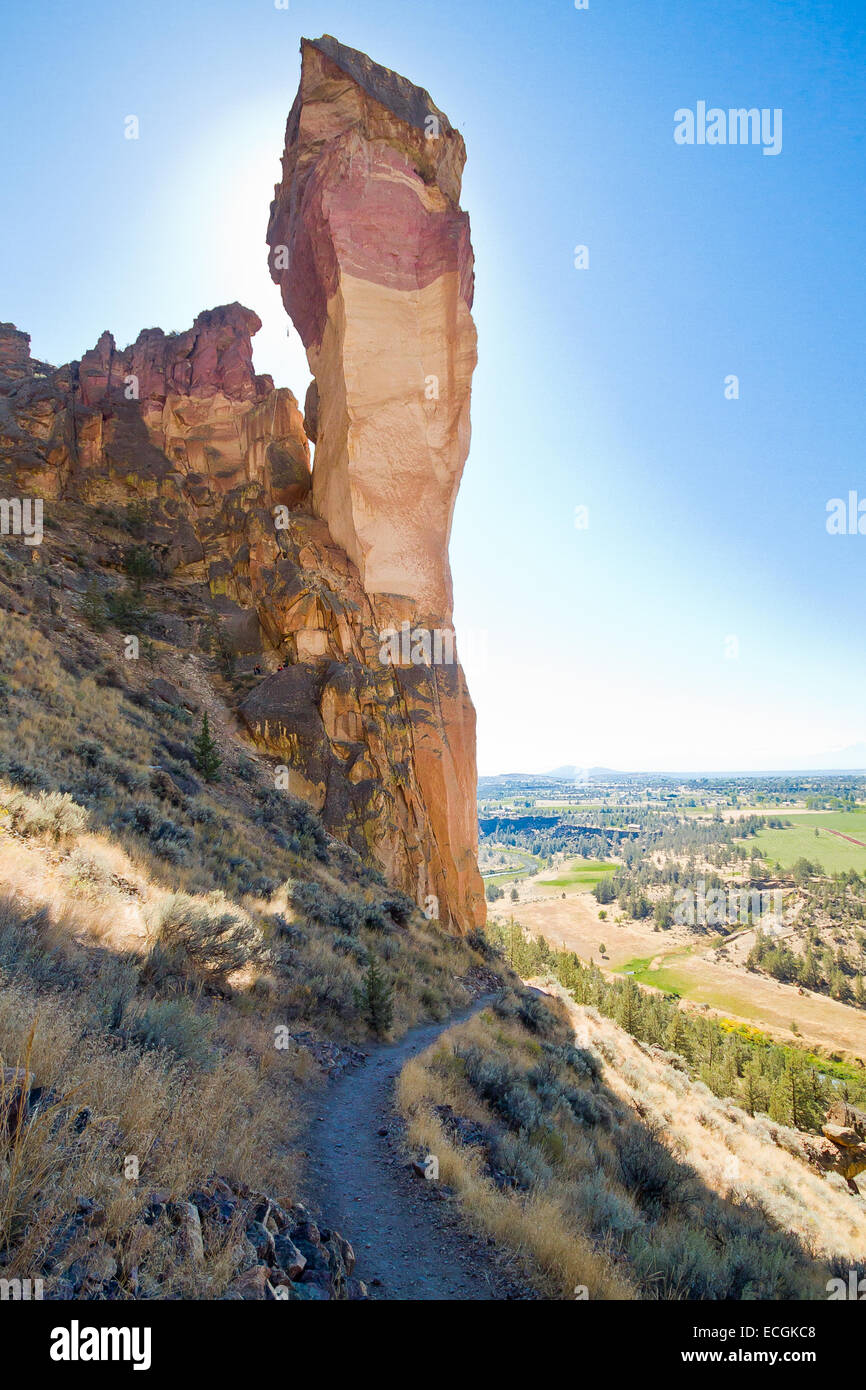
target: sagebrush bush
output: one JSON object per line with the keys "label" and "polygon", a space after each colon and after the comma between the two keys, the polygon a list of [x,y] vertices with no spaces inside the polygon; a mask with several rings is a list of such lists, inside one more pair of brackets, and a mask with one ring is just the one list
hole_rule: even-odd
{"label": "sagebrush bush", "polygon": [[[804,1299],[822,1297],[828,1270],[811,1246],[774,1219],[761,1201],[721,1195],[674,1152],[675,1142],[607,1087],[599,1058],[590,1047],[574,1045],[572,1027],[549,1000],[508,991],[473,1020],[450,1031],[402,1073],[399,1089],[412,1140],[439,1154],[440,1166],[475,1220],[500,1237],[520,1257],[530,1254],[545,1290],[568,1299],[576,1282],[586,1283],[592,1297],[638,1297],[652,1299]],[[465,1152],[442,1119],[443,1111],[477,1127],[480,1140]],[[615,1025],[608,1023],[604,1050],[622,1076]]]}
{"label": "sagebrush bush", "polygon": [[649,1218],[653,1220],[668,1214],[685,1204],[695,1193],[694,1175],[685,1166],[678,1162],[660,1141],[652,1128],[633,1124],[624,1129],[617,1137],[617,1154],[622,1184]]}
{"label": "sagebrush bush", "polygon": [[537,995],[526,989],[504,991],[497,999],[494,1006],[498,1014],[505,1019],[517,1018],[530,1032],[542,1035],[551,1035],[557,1031],[549,1009]]}
{"label": "sagebrush bush", "polygon": [[478,1048],[457,1046],[454,1054],[463,1062],[467,1078],[475,1091],[510,1128],[516,1131],[524,1130],[529,1132],[541,1127],[544,1122],[545,1108],[541,1100],[507,1062],[484,1055]]}
{"label": "sagebrush bush", "polygon": [[113,872],[111,862],[108,856],[95,850],[85,850],[79,847],[73,850],[63,865],[63,875],[68,881],[72,889],[87,897],[97,898],[105,894],[111,885]]}
{"label": "sagebrush bush", "polygon": [[166,1049],[181,1061],[190,1062],[205,1069],[214,1062],[211,1044],[211,1030],[206,1019],[202,1018],[185,999],[156,999],[139,1005],[127,1015],[124,1032],[133,1041],[147,1050]]}
{"label": "sagebrush bush", "polygon": [[88,823],[88,811],[76,803],[70,795],[64,793],[39,791],[35,796],[19,791],[13,791],[3,799],[10,814],[13,830],[24,836],[46,836],[56,844],[74,837],[84,832]]}
{"label": "sagebrush bush", "polygon": [[0,968],[11,976],[21,976],[41,985],[69,986],[79,981],[82,973],[71,934],[63,920],[56,923],[46,905],[29,911],[12,895],[4,894],[0,896]]}
{"label": "sagebrush bush", "polygon": [[229,975],[243,967],[265,961],[267,953],[260,930],[249,915],[215,894],[210,901],[198,900],[186,894],[176,893],[162,900],[150,914],[150,928],[154,941],[143,969],[143,978],[157,989],[197,987],[222,990],[226,988]]}

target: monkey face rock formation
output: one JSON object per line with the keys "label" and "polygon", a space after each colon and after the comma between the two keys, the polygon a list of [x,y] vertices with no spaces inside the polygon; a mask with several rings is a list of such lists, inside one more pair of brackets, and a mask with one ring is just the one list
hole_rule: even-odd
{"label": "monkey face rock formation", "polygon": [[[314,507],[354,564],[380,630],[401,622],[448,631],[453,610],[448,545],[455,500],[469,445],[469,403],[477,340],[472,319],[473,261],[467,216],[458,205],[465,150],[462,138],[425,91],[327,36],[315,42],[302,40],[302,81],[287,124],[281,183],[276,188],[268,232],[271,273],[305,345],[315,380],[307,397],[306,422],[316,446],[313,480]],[[462,670],[456,665],[394,666],[393,675],[414,717],[413,763],[433,830],[437,867],[431,887],[447,920],[462,930],[484,919],[484,903],[476,863],[474,714]]]}
{"label": "monkey face rock formation", "polygon": [[454,503],[469,446],[469,402],[477,339],[472,319],[473,263],[467,216],[457,205],[465,151],[462,138],[425,92],[327,36],[316,42],[302,41],[302,83],[287,124],[282,183],[277,188],[268,232],[271,271],[305,346],[315,381],[315,506],[357,567],[368,595],[397,595],[412,600],[415,618],[445,627],[452,607],[448,547]]}

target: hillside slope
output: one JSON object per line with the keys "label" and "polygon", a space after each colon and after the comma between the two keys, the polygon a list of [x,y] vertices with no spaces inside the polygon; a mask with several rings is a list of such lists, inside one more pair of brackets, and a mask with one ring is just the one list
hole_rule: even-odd
{"label": "hillside slope", "polygon": [[[470,944],[443,932],[350,847],[329,835],[309,806],[275,784],[273,764],[255,750],[235,712],[244,681],[228,674],[222,653],[156,633],[209,631],[210,612],[192,593],[155,578],[130,585],[92,561],[114,524],[69,503],[62,538],[47,531],[37,566],[21,540],[0,549],[0,1261],[7,1277],[43,1278],[47,1297],[260,1297],[282,1286],[294,1297],[361,1297],[340,1245],[314,1255],[297,1198],[306,1110],[327,1072],[353,1059],[353,1047],[374,1033],[368,976],[372,959],[393,998],[391,1032],[464,1006],[491,976]],[[205,712],[221,763],[203,770],[200,747]],[[138,657],[126,659],[131,612],[139,639]],[[90,533],[91,560],[78,550]]]}
{"label": "hillside slope", "polygon": [[846,1276],[866,1249],[866,1200],[849,1192],[838,1173],[823,1174],[808,1165],[804,1136],[715,1098],[706,1086],[688,1078],[680,1058],[655,1054],[593,1008],[577,1004],[557,981],[544,978],[531,993],[521,988],[501,996],[469,1022],[448,1030],[424,1055],[406,1064],[398,1084],[399,1103],[418,1155],[435,1154],[440,1176],[454,1191],[466,1219],[521,1261],[526,1274],[550,1299],[826,1299],[829,1279]]}

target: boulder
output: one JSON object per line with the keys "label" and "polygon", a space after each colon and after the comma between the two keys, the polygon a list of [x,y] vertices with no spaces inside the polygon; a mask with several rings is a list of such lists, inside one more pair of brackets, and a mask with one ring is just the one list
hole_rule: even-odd
{"label": "boulder", "polygon": [[179,1229],[179,1241],[182,1255],[199,1267],[204,1261],[204,1246],[199,1211],[192,1201],[174,1203],[173,1213]]}
{"label": "boulder", "polygon": [[262,1301],[266,1299],[269,1279],[269,1267],[264,1264],[258,1264],[245,1271],[233,1280],[226,1291],[225,1297],[234,1299],[239,1298],[245,1301]]}
{"label": "boulder", "polygon": [[269,1265],[273,1264],[275,1260],[275,1244],[273,1235],[262,1222],[254,1221],[246,1226],[246,1238],[252,1246],[259,1260]]}
{"label": "boulder", "polygon": [[300,1278],[306,1268],[307,1260],[289,1235],[284,1233],[276,1236],[273,1241],[274,1249],[274,1261],[291,1279],[295,1280]]}

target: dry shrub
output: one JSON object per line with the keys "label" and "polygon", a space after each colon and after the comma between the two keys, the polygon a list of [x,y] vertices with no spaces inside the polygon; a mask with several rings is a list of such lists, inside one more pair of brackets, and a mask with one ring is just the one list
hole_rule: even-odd
{"label": "dry shrub", "polygon": [[26,837],[47,837],[55,844],[72,839],[85,831],[88,821],[88,811],[67,794],[54,792],[39,792],[34,796],[21,791],[11,791],[4,797],[5,805],[11,817],[12,828],[18,833]]}
{"label": "dry shrub", "polygon": [[229,975],[253,964],[265,962],[267,953],[259,928],[244,910],[230,904],[222,895],[214,894],[207,899],[199,899],[178,892],[160,901],[150,914],[151,933],[154,940],[142,973],[143,980],[157,989],[177,989],[200,988],[221,991],[227,990]]}
{"label": "dry shrub", "polygon": [[[645,1058],[638,1091],[631,1093],[640,1064],[638,1049],[616,1024],[573,1006],[567,1014],[561,1002],[551,999],[547,1022],[519,996],[506,996],[466,1024],[450,1030],[429,1051],[405,1067],[398,1084],[398,1104],[408,1122],[410,1143],[438,1156],[441,1178],[454,1187],[468,1217],[527,1263],[529,1274],[549,1297],[571,1298],[577,1285],[586,1285],[590,1298],[713,1299],[806,1299],[823,1297],[829,1269],[804,1229],[800,1235],[770,1210],[771,1184],[745,1195],[711,1187],[707,1171],[694,1166],[695,1145],[688,1145],[688,1164],[681,1155],[697,1130],[713,1151],[714,1167],[728,1150],[715,1129],[700,1126],[691,1114],[707,1110],[707,1097],[688,1088],[676,1110],[678,1125],[668,1133],[658,1108],[670,1068]],[[477,1127],[481,1139],[460,1142],[468,1122]],[[740,1142],[754,1162],[754,1140],[741,1131]],[[442,1106],[449,1106],[462,1123],[444,1123]],[[765,1145],[764,1160],[778,1163],[776,1147]],[[607,1056],[612,1069],[602,1070],[597,1055]],[[785,1193],[786,1218],[796,1194]],[[613,1068],[634,1076],[631,1083]]]}
{"label": "dry shrub", "polygon": [[[233,1274],[224,1239],[207,1242],[204,1266],[193,1268],[173,1231],[143,1224],[141,1215],[153,1190],[164,1190],[183,1201],[215,1171],[231,1182],[273,1192],[281,1202],[290,1202],[297,1185],[297,1159],[286,1151],[296,1126],[290,1101],[293,1071],[279,1053],[265,1075],[252,1057],[214,1051],[209,1072],[188,1061],[181,1066],[165,1047],[144,1054],[136,1047],[119,1048],[91,1029],[89,1001],[37,994],[23,985],[0,986],[0,1066],[27,1072],[30,1084],[38,1081],[48,1099],[35,1113],[0,1128],[0,1250],[7,1249],[6,1277],[32,1277],[56,1251],[80,1196],[90,1198],[105,1211],[97,1232],[98,1246],[117,1260],[117,1279],[123,1291],[132,1292],[133,1269],[150,1295],[217,1296]],[[74,1246],[62,1252],[54,1273],[60,1273],[79,1252]],[[127,1177],[127,1159],[137,1160],[138,1179]]]}

